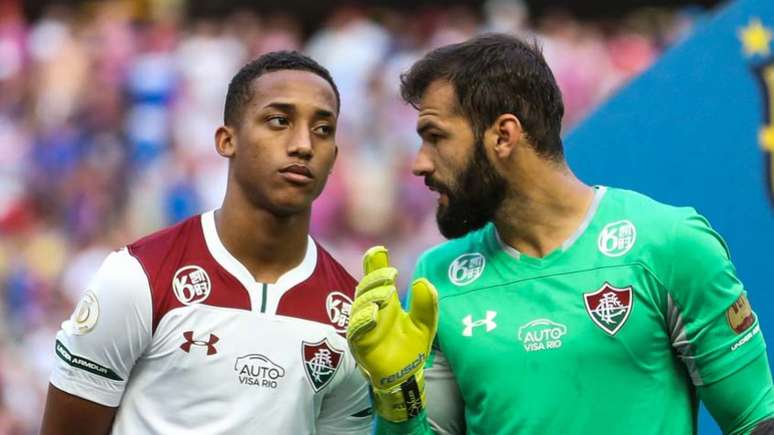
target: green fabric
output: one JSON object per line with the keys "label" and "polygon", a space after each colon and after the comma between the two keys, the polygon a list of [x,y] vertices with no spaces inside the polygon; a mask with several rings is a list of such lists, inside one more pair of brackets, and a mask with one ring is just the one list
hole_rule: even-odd
{"label": "green fabric", "polygon": [[432,434],[432,431],[428,425],[426,411],[423,410],[415,417],[403,423],[394,423],[384,419],[377,415],[376,418],[376,429],[375,433],[379,435],[417,435]]}
{"label": "green fabric", "polygon": [[699,396],[718,423],[724,433],[728,433],[734,435],[749,434],[759,422],[774,415],[774,388],[772,384],[772,378],[766,353],[761,353],[757,358],[740,370],[725,378],[715,383],[698,388]]}
{"label": "green fabric", "polygon": [[[766,351],[757,320],[738,333],[730,325],[725,313],[744,293],[724,242],[693,209],[667,206],[632,191],[600,187],[596,196],[602,198],[576,239],[541,259],[522,255],[502,245],[492,224],[462,238],[444,243],[423,254],[414,275],[427,277],[439,290],[440,311],[436,345],[448,359],[463,396],[468,434],[618,433],[637,434],[690,434],[696,432],[696,386],[710,385],[739,371]],[[739,389],[757,391],[766,381],[759,373],[744,377]]]}

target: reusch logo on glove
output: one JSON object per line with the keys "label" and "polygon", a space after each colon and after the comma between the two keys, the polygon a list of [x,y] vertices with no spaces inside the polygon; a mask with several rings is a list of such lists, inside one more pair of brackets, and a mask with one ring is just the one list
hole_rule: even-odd
{"label": "reusch logo on glove", "polygon": [[418,357],[407,366],[402,369],[398,372],[392,374],[388,376],[384,377],[379,381],[382,386],[389,385],[395,383],[399,379],[413,371],[423,363],[425,359],[425,353],[419,353]]}

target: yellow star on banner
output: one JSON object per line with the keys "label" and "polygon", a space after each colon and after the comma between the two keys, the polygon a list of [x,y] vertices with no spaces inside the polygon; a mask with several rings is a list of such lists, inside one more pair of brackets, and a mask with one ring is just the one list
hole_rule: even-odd
{"label": "yellow star on banner", "polygon": [[761,129],[759,136],[759,140],[763,150],[774,154],[774,125],[769,125]]}
{"label": "yellow star on banner", "polygon": [[768,55],[770,51],[769,46],[773,38],[771,30],[763,26],[759,18],[751,18],[749,24],[745,27],[739,30],[738,35],[742,42],[745,53],[749,56],[757,54],[760,55]]}

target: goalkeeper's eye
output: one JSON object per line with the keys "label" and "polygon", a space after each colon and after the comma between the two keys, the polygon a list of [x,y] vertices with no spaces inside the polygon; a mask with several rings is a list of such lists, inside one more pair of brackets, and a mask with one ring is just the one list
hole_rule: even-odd
{"label": "goalkeeper's eye", "polygon": [[428,133],[427,138],[428,142],[435,144],[445,138],[442,134],[434,133]]}

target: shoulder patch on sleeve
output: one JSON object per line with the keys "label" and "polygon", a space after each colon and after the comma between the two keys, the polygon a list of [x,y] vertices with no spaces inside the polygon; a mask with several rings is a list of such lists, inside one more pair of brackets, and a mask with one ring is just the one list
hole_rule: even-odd
{"label": "shoulder patch on sleeve", "polygon": [[734,332],[740,334],[749,328],[754,322],[754,317],[749,302],[744,293],[742,293],[736,301],[730,306],[726,312],[726,317],[729,325]]}
{"label": "shoulder patch on sleeve", "polygon": [[98,299],[96,294],[91,290],[87,290],[79,302],[70,318],[70,322],[71,328],[70,332],[75,335],[83,335],[91,331],[98,321],[100,312]]}

